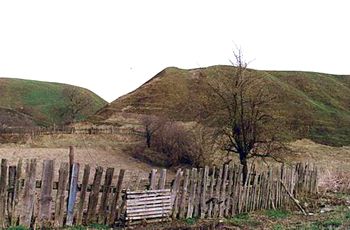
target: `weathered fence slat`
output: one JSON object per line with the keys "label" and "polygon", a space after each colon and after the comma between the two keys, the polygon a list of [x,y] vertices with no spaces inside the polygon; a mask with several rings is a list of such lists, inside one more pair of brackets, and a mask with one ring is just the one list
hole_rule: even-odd
{"label": "weathered fence slat", "polygon": [[179,216],[181,219],[185,217],[186,205],[186,199],[188,195],[187,193],[188,191],[189,178],[190,174],[190,170],[188,169],[185,170],[185,175],[182,189],[181,196],[180,208],[179,212]]}
{"label": "weathered fence slat", "polygon": [[114,168],[107,168],[105,177],[105,181],[103,187],[103,188],[100,205],[99,210],[99,220],[98,220],[100,224],[105,224],[108,213],[107,205],[109,194],[111,190],[111,185],[114,172]]}
{"label": "weathered fence slat", "polygon": [[191,174],[190,195],[189,193],[188,203],[187,214],[186,218],[191,218],[193,214],[193,208],[195,196],[196,190],[196,184],[197,174],[197,170],[196,168],[192,168]]}
{"label": "weathered fence slat", "polygon": [[124,181],[125,170],[123,169],[122,168],[119,172],[118,181],[116,186],[116,190],[114,194],[113,196],[112,194],[112,200],[110,208],[111,210],[109,217],[108,223],[109,225],[113,225],[118,218],[117,213],[118,215],[117,208],[119,199],[120,201],[120,196],[122,189],[123,179]]}
{"label": "weathered fence slat", "polygon": [[208,216],[209,218],[213,217],[213,216],[214,196],[213,198],[214,194],[215,178],[215,174],[216,170],[215,165],[212,170],[212,173],[210,181],[210,182],[209,198],[207,202],[209,206],[208,209]]}
{"label": "weathered fence slat", "polygon": [[220,197],[219,215],[220,218],[222,218],[224,214],[225,205],[226,197],[226,182],[228,174],[228,164],[225,164],[224,167],[224,172],[222,181]]}
{"label": "weathered fence slat", "polygon": [[1,228],[5,228],[6,216],[5,217],[6,203],[7,184],[7,161],[6,159],[2,159],[1,161],[0,188],[0,226]]}
{"label": "weathered fence slat", "polygon": [[219,216],[219,206],[221,201],[220,198],[220,190],[222,182],[223,171],[223,167],[222,165],[219,169],[219,172],[217,176],[216,185],[216,189],[215,187],[216,192],[215,196],[213,212],[213,217],[215,218]]}
{"label": "weathered fence slat", "polygon": [[160,176],[158,185],[158,189],[163,189],[165,188],[166,178],[166,169],[162,169],[160,172]]}
{"label": "weathered fence slat", "polygon": [[228,174],[229,172],[228,183],[228,189],[226,201],[225,206],[225,212],[224,214],[227,218],[229,215],[229,214],[231,207],[231,202],[232,196],[231,198],[232,190],[233,182],[234,168],[230,167],[229,166],[229,170]]}
{"label": "weathered fence slat", "polygon": [[68,203],[67,216],[66,225],[69,226],[73,225],[74,209],[77,193],[77,189],[79,173],[79,164],[77,163],[73,163],[71,179],[70,184],[69,194],[68,199]]}
{"label": "weathered fence slat", "polygon": [[39,221],[41,225],[42,228],[48,227],[50,226],[51,216],[51,210],[52,192],[53,184],[54,168],[54,164],[53,160],[44,160],[43,162],[42,179],[42,184],[40,200],[40,204]]}
{"label": "weathered fence slat", "polygon": [[155,190],[157,185],[157,181],[156,179],[157,169],[152,169],[150,177],[150,188],[148,189],[153,190]]}
{"label": "weathered fence slat", "polygon": [[64,223],[64,212],[66,207],[65,200],[65,193],[67,185],[69,169],[69,167],[68,163],[61,163],[60,166],[59,173],[58,186],[56,195],[55,206],[54,226],[57,227],[62,227]]}
{"label": "weathered fence slat", "polygon": [[200,203],[200,217],[201,219],[205,218],[205,214],[207,209],[206,208],[206,196],[207,192],[208,180],[209,167],[207,166],[205,166],[203,176],[202,187],[202,191]]}
{"label": "weathered fence slat", "polygon": [[32,159],[26,163],[26,177],[24,190],[23,199],[23,207],[27,207],[21,209],[20,224],[21,225],[28,228],[30,227],[32,218],[35,200],[35,185],[36,179],[35,181],[36,173],[36,166],[37,164],[36,159]]}
{"label": "weathered fence slat", "polygon": [[180,202],[180,199],[179,192],[181,180],[183,173],[181,169],[178,169],[177,173],[176,174],[172,188],[172,202],[173,210],[172,217],[175,219],[178,213],[179,208],[178,206]]}
{"label": "weathered fence slat", "polygon": [[12,219],[14,203],[15,188],[16,176],[16,166],[9,166],[8,171],[8,185],[7,202],[6,201],[8,216],[9,223],[12,223]]}
{"label": "weathered fence slat", "polygon": [[20,183],[22,175],[22,168],[23,160],[21,159],[19,159],[17,164],[16,171],[15,184],[13,194],[12,212],[11,221],[10,225],[15,226],[19,221],[19,210],[18,206],[20,199],[21,188]]}
{"label": "weathered fence slat", "polygon": [[103,168],[100,166],[98,166],[95,173],[92,190],[91,190],[89,198],[87,214],[87,223],[92,223],[96,221],[96,210],[98,202],[99,193],[102,176],[103,172]]}
{"label": "weathered fence slat", "polygon": [[201,192],[202,186],[203,172],[203,168],[199,168],[197,178],[197,189],[195,198],[194,211],[194,217],[199,217],[200,215],[200,208]]}
{"label": "weathered fence slat", "polygon": [[80,198],[77,209],[76,223],[79,225],[83,224],[82,223],[84,211],[84,207],[86,195],[89,179],[90,171],[90,167],[89,165],[85,165],[84,170],[82,183],[81,185]]}

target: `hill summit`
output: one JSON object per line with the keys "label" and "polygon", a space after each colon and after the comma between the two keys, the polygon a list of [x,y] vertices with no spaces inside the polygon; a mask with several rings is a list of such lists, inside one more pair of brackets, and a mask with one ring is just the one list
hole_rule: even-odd
{"label": "hill summit", "polygon": [[[277,97],[276,102],[272,112],[284,128],[283,137],[292,140],[302,138],[309,138],[316,142],[331,145],[350,145],[350,75],[336,75],[312,72],[290,71],[270,71],[252,70],[270,82],[269,92]],[[212,66],[211,67],[185,70],[173,67],[166,68],[134,91],[117,99],[97,112],[93,118],[94,122],[113,122],[112,117],[120,113],[152,114],[166,116],[171,119],[181,121],[194,121],[198,113],[198,103],[205,103],[208,97],[207,84],[209,79],[232,74],[234,66]]]}

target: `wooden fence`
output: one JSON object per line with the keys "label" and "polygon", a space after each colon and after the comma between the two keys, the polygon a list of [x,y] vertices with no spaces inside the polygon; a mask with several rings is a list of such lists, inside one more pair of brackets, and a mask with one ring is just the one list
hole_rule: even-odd
{"label": "wooden fence", "polygon": [[68,126],[56,127],[31,127],[27,128],[23,127],[8,127],[6,128],[0,127],[0,135],[25,135],[38,136],[45,135],[68,134],[89,134],[93,135],[102,134],[141,134],[140,131],[131,128],[127,129],[123,129],[110,125],[112,126],[103,126],[83,127],[81,128]]}
{"label": "wooden fence", "polygon": [[[7,159],[2,159],[0,174],[0,227],[6,228],[11,225],[22,225],[28,227],[56,227],[95,223],[113,225],[125,215],[125,201],[121,195],[125,193],[124,180],[125,170],[119,170],[117,181],[113,184],[112,179],[115,171],[113,167],[105,170],[101,167],[96,167],[93,183],[89,184],[90,168],[89,164],[82,169],[78,163],[61,163],[58,174],[58,181],[54,183],[54,162],[50,160],[43,160],[41,180],[37,180],[37,161],[33,159],[23,163],[20,159],[17,165],[8,165]],[[171,218],[216,218],[229,217],[239,213],[262,209],[279,208],[288,208],[291,204],[291,197],[297,197],[303,194],[317,192],[317,168],[306,164],[298,164],[292,168],[284,166],[259,173],[254,170],[249,174],[247,181],[243,186],[242,179],[242,169],[240,165],[227,165],[217,168],[179,169],[171,183],[167,182],[166,170],[151,170],[148,188],[152,190],[170,188]],[[83,177],[79,179],[79,170],[83,170]],[[139,195],[144,189],[136,189]],[[135,184],[140,184],[139,178]]]}
{"label": "wooden fence", "polygon": [[[241,165],[227,165],[217,168],[211,168],[207,167],[198,169],[195,168],[183,170],[179,169],[172,186],[173,205],[172,218],[216,218],[229,217],[243,212],[247,212],[264,209],[287,208],[292,207],[295,198],[308,194],[312,194],[317,193],[317,168],[307,164],[300,163],[293,167],[282,166],[265,172],[258,173],[254,170],[249,175],[245,184],[243,186],[242,177],[242,169]],[[153,172],[151,186],[157,184],[154,173]],[[165,176],[159,175],[160,180]]]}
{"label": "wooden fence", "polygon": [[111,183],[114,172],[114,168],[107,168],[105,175],[103,185],[102,183],[103,167],[97,167],[95,173],[93,183],[89,185],[90,165],[85,165],[81,183],[78,178],[80,167],[79,163],[73,163],[70,167],[68,163],[61,163],[59,170],[58,182],[53,182],[54,168],[54,164],[52,160],[44,160],[41,180],[36,180],[37,161],[34,159],[26,162],[23,172],[21,159],[16,166],[8,166],[6,159],[2,159],[1,163],[0,184],[0,227],[5,228],[11,225],[22,225],[26,227],[60,227],[65,225],[97,223],[112,225],[119,219],[122,212],[121,192],[124,178],[125,170],[120,170],[117,182],[114,187]]}

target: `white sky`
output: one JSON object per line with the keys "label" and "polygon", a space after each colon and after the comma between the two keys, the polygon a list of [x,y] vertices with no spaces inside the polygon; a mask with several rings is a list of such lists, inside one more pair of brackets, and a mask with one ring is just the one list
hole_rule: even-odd
{"label": "white sky", "polygon": [[0,76],[59,82],[73,84],[85,87],[93,91],[108,101],[112,101],[118,97],[133,90],[167,66],[176,66],[182,68],[194,68],[220,64],[228,64],[236,44],[241,47],[247,60],[252,60],[250,67],[260,69],[287,70],[301,70],[323,72],[338,74],[350,74],[350,2],[338,0],[265,0],[223,1],[217,0],[209,1],[179,0],[173,1],[161,0],[157,1],[147,0],[134,1],[130,0],[94,1],[84,0],[34,1],[0,0]]}

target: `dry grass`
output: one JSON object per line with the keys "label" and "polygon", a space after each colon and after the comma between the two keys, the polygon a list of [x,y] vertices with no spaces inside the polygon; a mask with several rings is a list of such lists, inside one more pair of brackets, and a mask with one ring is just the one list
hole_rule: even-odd
{"label": "dry grass", "polygon": [[[132,183],[138,175],[144,180],[146,180],[151,169],[157,167],[150,165],[132,157],[132,156],[123,151],[127,146],[133,143],[131,138],[127,136],[113,135],[66,135],[43,136],[30,141],[23,145],[8,144],[6,145],[0,145],[0,158],[6,158],[9,162],[9,164],[16,164],[19,158],[25,160],[35,158],[38,160],[37,178],[41,178],[42,161],[46,159],[55,160],[55,180],[57,180],[59,166],[61,162],[68,162],[68,156],[69,152],[68,147],[71,145],[75,146],[75,161],[80,164],[80,176],[82,176],[84,164],[89,164],[91,168],[90,179],[92,181],[94,173],[94,169],[98,166],[102,166],[106,170],[107,167],[115,168],[113,183],[116,183],[118,173],[120,169],[126,169],[126,181]],[[173,174],[169,172],[170,176]]]}

